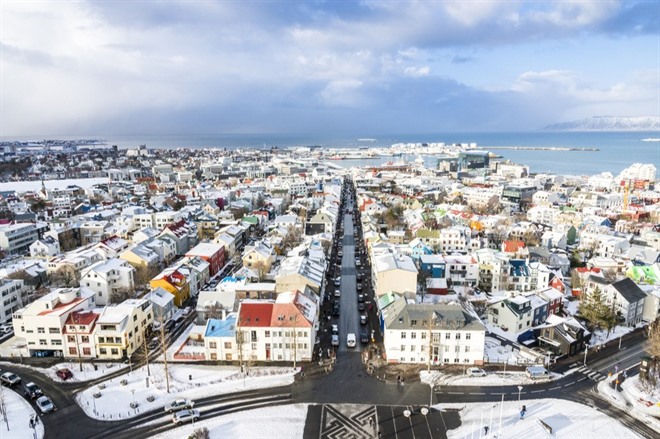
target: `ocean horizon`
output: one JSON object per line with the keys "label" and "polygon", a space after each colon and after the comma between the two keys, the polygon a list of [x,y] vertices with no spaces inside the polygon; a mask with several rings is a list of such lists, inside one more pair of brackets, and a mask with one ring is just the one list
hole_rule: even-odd
{"label": "ocean horizon", "polygon": [[[144,143],[149,148],[175,149],[180,148],[261,148],[307,146],[317,146],[329,148],[361,148],[388,147],[396,143],[429,143],[464,144],[474,143],[483,148],[501,146],[530,147],[597,148],[598,151],[499,150],[493,152],[513,162],[528,165],[533,173],[547,172],[569,175],[592,175],[604,172],[616,174],[635,162],[650,163],[660,169],[660,142],[642,142],[642,138],[660,138],[660,132],[638,131],[622,131],[612,132],[590,131],[571,132],[561,131],[524,131],[520,132],[461,132],[406,134],[365,134],[358,137],[302,134],[172,134],[168,135],[132,134],[101,136],[43,136],[1,137],[1,141],[36,141],[46,139],[70,140],[91,139],[103,140],[107,145],[117,145],[120,149],[134,148]],[[351,161],[350,165],[360,166],[375,164],[373,160]],[[434,157],[425,157],[426,166],[434,166]],[[348,161],[340,161],[341,166],[349,165]],[[365,142],[358,139],[370,139]]]}

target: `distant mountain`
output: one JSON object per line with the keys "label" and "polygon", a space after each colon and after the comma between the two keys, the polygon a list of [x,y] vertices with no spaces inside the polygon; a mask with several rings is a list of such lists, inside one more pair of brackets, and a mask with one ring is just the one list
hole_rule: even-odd
{"label": "distant mountain", "polygon": [[660,117],[650,116],[627,117],[625,116],[595,116],[595,117],[567,122],[563,122],[549,125],[543,128],[546,130],[561,131],[651,131],[660,130]]}

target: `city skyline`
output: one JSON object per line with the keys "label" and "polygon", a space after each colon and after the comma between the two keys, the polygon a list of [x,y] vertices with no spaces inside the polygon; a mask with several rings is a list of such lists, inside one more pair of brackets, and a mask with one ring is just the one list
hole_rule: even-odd
{"label": "city skyline", "polygon": [[137,133],[332,133],[345,134],[408,132],[530,130],[558,122],[600,115],[659,116],[660,6],[653,1],[471,2],[185,2],[111,2],[6,2],[2,3],[0,106],[0,135],[21,136],[44,133],[62,135]]}

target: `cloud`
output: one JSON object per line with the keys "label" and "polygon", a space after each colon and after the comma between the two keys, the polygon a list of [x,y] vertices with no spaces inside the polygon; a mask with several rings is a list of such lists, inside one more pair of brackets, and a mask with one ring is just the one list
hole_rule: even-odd
{"label": "cloud", "polygon": [[[577,1],[573,2],[477,1],[422,2],[418,1],[309,2],[135,1],[128,9],[123,2],[96,1],[78,2],[2,2],[0,44],[0,125],[3,136],[46,132],[72,134],[95,132],[162,130],[295,130],[301,127],[346,130],[370,124],[388,129],[448,127],[527,127],[545,117],[563,116],[562,105],[574,112],[583,111],[612,114],[635,103],[646,109],[657,94],[657,71],[644,64],[655,54],[639,53],[639,65],[631,65],[624,75],[590,77],[572,66],[562,55],[585,48],[579,42],[631,37],[641,48],[658,27],[658,13],[645,2]],[[544,50],[538,57],[516,58],[516,48],[537,44]],[[473,81],[475,73],[492,81],[488,90]],[[581,57],[612,56],[585,49]],[[505,114],[517,115],[507,121]]]}

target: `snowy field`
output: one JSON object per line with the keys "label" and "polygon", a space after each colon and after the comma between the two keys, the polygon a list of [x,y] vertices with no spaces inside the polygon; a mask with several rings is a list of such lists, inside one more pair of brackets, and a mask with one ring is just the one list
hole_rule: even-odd
{"label": "snowy field", "polygon": [[[164,407],[168,403],[176,399],[183,398],[195,399],[209,396],[267,387],[275,387],[291,384],[298,369],[269,367],[251,368],[248,377],[239,372],[239,368],[231,366],[214,366],[169,364],[169,378],[170,393],[167,393],[163,364],[150,364],[149,386],[147,388],[147,371],[144,367],[85,390],[77,394],[76,399],[78,403],[88,415],[93,418],[111,420],[131,418],[142,412]],[[134,401],[139,405],[136,409],[131,409],[130,404]],[[148,401],[148,397],[153,397],[154,401]]]}
{"label": "snowy field", "polygon": [[[108,178],[96,178],[69,179],[55,180],[45,180],[44,183],[45,187],[50,190],[57,189],[63,189],[70,185],[75,185],[85,189],[97,184],[108,184]],[[41,180],[33,180],[31,181],[5,182],[0,182],[0,191],[17,191],[20,193],[30,191],[35,192],[41,190],[42,184]]]}
{"label": "snowy field", "polygon": [[660,431],[660,389],[656,388],[652,393],[642,389],[638,374],[636,376],[626,379],[621,386],[624,391],[620,392],[611,388],[609,383],[617,378],[614,376],[598,383],[598,392],[610,400],[615,405],[630,412],[632,416],[634,416],[649,425]]}
{"label": "snowy field", "polygon": [[[7,422],[4,422],[4,417],[0,415],[0,439],[30,439],[35,438],[36,431],[36,438],[40,439],[44,437],[44,431],[43,422],[38,423],[35,430],[29,427],[29,422],[31,417],[37,415],[32,406],[20,395],[13,391],[3,387],[0,391],[7,410]],[[44,416],[50,416],[53,414],[48,414]]]}
{"label": "snowy field", "polygon": [[[458,375],[444,374],[439,371],[432,371],[428,373],[425,371],[420,371],[420,381],[425,384],[433,383],[434,386],[440,385],[455,386],[483,386],[516,385],[523,385],[538,384],[540,380],[533,380],[527,376],[524,372],[505,372],[499,371],[495,373],[489,373],[484,377],[471,377],[464,375]],[[561,378],[563,375],[553,374],[550,379]]]}
{"label": "snowy field", "polygon": [[[552,438],[559,439],[592,438],[607,439],[642,438],[613,419],[587,406],[564,400],[548,399],[522,401],[528,410],[524,420],[520,420],[520,404],[516,401],[505,401],[503,405],[498,403],[450,404],[437,405],[436,408],[450,409],[460,409],[461,425],[458,429],[448,431],[448,439],[485,439],[504,438],[511,439]],[[542,426],[541,421],[552,427],[552,435]],[[489,435],[484,435],[484,425],[489,427]]]}
{"label": "snowy field", "polygon": [[593,331],[592,336],[590,342],[590,347],[594,347],[605,343],[609,341],[615,340],[622,336],[631,332],[635,329],[635,327],[617,326],[611,330],[610,334],[605,330],[601,329]]}
{"label": "snowy field", "polygon": [[178,439],[187,437],[196,429],[205,427],[209,429],[210,438],[215,439],[225,438],[240,439],[294,439],[303,437],[305,423],[307,412],[307,404],[294,404],[283,406],[257,409],[223,416],[197,422],[194,429],[191,425],[183,426],[155,436],[151,439]]}

